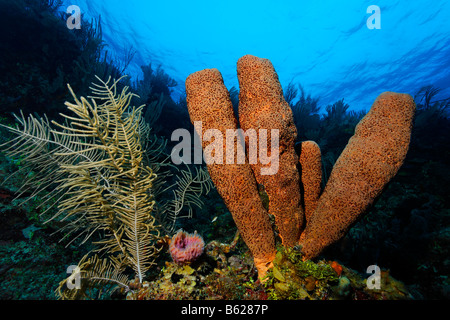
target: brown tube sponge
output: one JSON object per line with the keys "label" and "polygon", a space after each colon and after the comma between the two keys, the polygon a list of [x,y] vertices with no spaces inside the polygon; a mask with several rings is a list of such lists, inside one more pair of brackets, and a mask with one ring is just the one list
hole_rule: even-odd
{"label": "brown tube sponge", "polygon": [[341,238],[349,228],[381,192],[384,187],[397,172],[404,160],[409,146],[413,119],[415,111],[415,104],[413,98],[409,95],[390,92],[384,92],[376,99],[370,111],[360,122],[357,126],[354,134],[334,166],[324,191],[320,198],[316,209],[313,213],[300,239],[300,243],[305,260],[316,257],[324,248]]}
{"label": "brown tube sponge", "polygon": [[312,214],[316,207],[318,202],[321,190],[322,174],[322,168],[321,153],[319,145],[313,141],[302,141],[299,159],[300,165],[300,170],[301,188],[303,192],[304,213],[305,215],[306,223],[308,223]]}
{"label": "brown tube sponge", "polygon": [[[284,246],[290,247],[298,244],[303,218],[299,180],[299,174],[297,169],[298,161],[294,148],[297,132],[293,119],[292,111],[283,96],[283,91],[272,63],[267,59],[263,59],[248,54],[237,61],[237,71],[240,89],[239,98],[239,119],[241,127],[247,132],[251,129],[255,129],[260,138],[260,128],[268,131],[267,145],[259,145],[259,150],[271,155],[274,151],[279,151],[278,171],[274,174],[262,175],[260,170],[266,167],[258,156],[256,163],[250,162],[257,181],[264,186],[269,198],[269,213],[273,214]],[[279,129],[279,146],[278,150],[271,150],[271,129]]]}
{"label": "brown tube sponge", "polygon": [[[273,232],[267,211],[263,207],[259,194],[255,178],[248,162],[239,165],[236,161],[232,163],[226,163],[226,152],[230,153],[235,159],[236,141],[232,150],[227,150],[226,139],[226,129],[237,130],[237,121],[233,112],[233,107],[221,75],[217,69],[206,69],[192,74],[186,80],[186,89],[188,109],[192,123],[196,121],[202,121],[202,132],[196,132],[203,138],[206,130],[213,129],[219,130],[223,138],[221,145],[223,152],[223,164],[215,163],[207,164],[210,176],[225,204],[230,211],[243,239],[249,248],[254,258],[256,268],[258,269],[259,277],[263,277],[275,256],[276,252]],[[211,142],[203,139],[202,143],[203,151]]]}

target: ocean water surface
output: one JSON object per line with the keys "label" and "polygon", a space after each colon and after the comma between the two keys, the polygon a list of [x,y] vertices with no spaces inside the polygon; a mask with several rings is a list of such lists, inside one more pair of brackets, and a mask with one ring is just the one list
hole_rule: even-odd
{"label": "ocean water surface", "polygon": [[[63,8],[77,4],[85,17],[98,19],[101,15],[103,35],[109,49],[120,59],[132,47],[136,54],[127,71],[131,77],[142,77],[140,66],[152,62],[153,66],[160,65],[178,84],[173,93],[175,99],[184,93],[184,81],[190,73],[207,68],[219,68],[228,88],[238,85],[236,73],[236,62],[242,55],[249,54],[270,59],[276,68],[282,85],[286,87],[289,82],[302,85],[306,92],[320,98],[319,105],[323,107],[340,99],[344,98],[353,110],[368,110],[377,95],[384,91],[394,91],[415,94],[422,86],[433,85],[442,89],[439,97],[447,97],[450,93],[450,25],[448,18],[450,11],[450,2],[445,0],[431,1],[422,0],[406,1],[330,1],[234,1],[175,1],[65,0]],[[374,11],[371,6],[379,7],[379,11]]]}

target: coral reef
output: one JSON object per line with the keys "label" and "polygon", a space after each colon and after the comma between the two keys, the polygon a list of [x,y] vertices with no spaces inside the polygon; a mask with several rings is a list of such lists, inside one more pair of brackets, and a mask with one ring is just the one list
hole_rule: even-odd
{"label": "coral reef", "polygon": [[[251,128],[256,131],[259,143],[257,162],[251,164],[253,172],[258,183],[263,185],[269,198],[269,213],[275,216],[276,224],[281,238],[284,245],[289,247],[297,244],[303,222],[303,212],[301,206],[301,198],[299,176],[296,166],[298,162],[298,157],[293,147],[297,137],[297,130],[295,126],[291,109],[283,97],[283,92],[273,65],[268,59],[262,59],[247,54],[237,61],[237,71],[240,89],[239,98],[239,120],[241,127],[248,133]],[[277,171],[264,174],[262,170],[268,166],[261,158],[261,154],[275,155],[276,167]],[[277,150],[272,150],[272,142],[273,138],[278,139]],[[271,143],[261,144],[263,134],[267,136],[267,141],[271,141]],[[278,137],[272,137],[272,129],[278,130]],[[248,143],[247,148],[252,147]]]}
{"label": "coral reef", "polygon": [[0,104],[3,115],[9,117],[8,112],[15,112],[19,107],[26,115],[38,110],[50,117],[62,120],[59,113],[64,111],[64,101],[70,98],[66,89],[66,83],[70,82],[75,91],[84,95],[88,93],[88,87],[95,79],[95,74],[105,79],[109,77],[120,78],[133,55],[128,56],[122,66],[116,65],[119,60],[109,55],[103,40],[100,18],[95,21],[89,22],[83,16],[80,23],[84,26],[79,30],[68,30],[66,23],[67,15],[61,12],[62,6],[62,1],[50,0],[39,1],[29,0],[18,0],[16,1],[0,1],[0,12],[4,13],[4,17],[0,22],[0,28],[15,31],[4,35],[0,47],[3,62],[0,66]]}
{"label": "coral reef", "polygon": [[[202,205],[198,197],[209,189],[207,175],[198,169],[195,176],[189,171],[179,170],[180,174],[167,189],[174,194],[174,199],[159,202],[164,209],[157,208],[155,196],[160,195],[168,173],[161,169],[163,162],[156,162],[163,146],[151,139],[149,126],[142,118],[142,106],[137,108],[129,105],[133,95],[126,87],[121,90],[117,87],[120,79],[104,81],[98,78],[98,83],[92,83],[90,100],[83,97],[78,98],[69,85],[74,102],[65,102],[70,115],[62,115],[66,120],[63,124],[52,120],[52,126],[47,118],[16,116],[20,125],[15,127],[0,124],[15,136],[1,145],[7,155],[12,158],[26,157],[23,167],[13,174],[26,172],[16,194],[19,198],[29,189],[34,190],[24,198],[26,200],[45,193],[43,203],[51,205],[45,212],[54,207],[58,209],[45,222],[59,222],[58,228],[66,237],[72,236],[70,243],[80,239],[81,244],[93,239],[94,248],[83,256],[71,276],[61,282],[56,292],[60,298],[86,298],[105,293],[114,293],[118,286],[132,291],[142,285],[160,251],[161,214],[166,214],[174,208],[181,210],[192,205]],[[82,279],[79,289],[75,290],[69,285],[76,275]],[[23,230],[28,238],[37,229],[31,226]],[[128,279],[129,271],[134,271],[135,283]],[[179,197],[178,188],[183,188],[183,197]],[[172,212],[171,219],[176,219],[177,215]],[[3,191],[4,198],[8,199],[8,193]],[[99,286],[105,290],[98,291]],[[152,149],[152,155],[147,154]]]}
{"label": "coral reef", "polygon": [[[198,134],[202,138],[202,147],[204,148],[207,167],[212,180],[224,202],[231,213],[245,242],[246,242],[254,257],[256,266],[263,274],[275,256],[275,242],[268,215],[262,204],[258,193],[256,180],[248,163],[225,163],[226,156],[230,153],[234,157],[236,148],[243,148],[237,141],[230,150],[224,141],[214,140],[215,148],[213,155],[208,154],[206,148],[211,148],[204,135],[207,129],[218,129],[224,138],[227,130],[237,130],[237,121],[234,116],[232,104],[220,73],[217,69],[206,69],[190,75],[186,80],[187,104],[192,124],[201,120],[201,128],[196,128]],[[211,163],[211,156],[221,158],[223,163]]]}
{"label": "coral reef", "polygon": [[366,284],[368,278],[334,261],[321,260],[316,262],[309,260],[303,262],[301,253],[294,248],[287,248],[280,247],[273,262],[274,266],[267,273],[263,282],[259,280],[255,281],[256,271],[253,265],[253,260],[248,251],[244,253],[228,252],[225,262],[219,257],[206,254],[190,265],[180,265],[166,261],[159,274],[153,281],[146,281],[135,291],[126,293],[122,290],[122,295],[131,300],[248,300],[400,300],[411,299],[411,295],[403,283],[395,279],[390,275],[388,270],[380,270],[380,288],[369,289]]}
{"label": "coral reef", "polygon": [[[68,16],[61,0],[0,0],[2,38],[0,49],[0,144],[12,147],[0,156],[0,208],[0,299],[56,299],[55,286],[63,284],[57,293],[66,297],[108,299],[319,299],[402,299],[410,297],[408,290],[417,299],[450,299],[450,192],[450,99],[431,83],[415,84],[424,86],[413,96],[417,106],[408,154],[397,174],[385,185],[386,179],[372,179],[383,155],[389,154],[380,148],[397,136],[398,125],[384,132],[397,119],[389,109],[386,118],[376,116],[369,127],[378,138],[370,144],[367,136],[350,138],[367,110],[353,111],[341,96],[327,105],[319,104],[323,97],[311,97],[300,84],[289,83],[282,94],[275,70],[268,60],[245,56],[237,62],[241,93],[235,86],[228,90],[237,123],[229,128],[266,129],[280,129],[281,161],[289,159],[288,168],[282,165],[277,180],[286,179],[286,186],[273,186],[269,176],[261,176],[256,166],[234,171],[221,185],[234,188],[228,197],[240,197],[243,184],[256,211],[249,212],[239,198],[227,201],[228,207],[233,206],[235,222],[219,193],[214,189],[204,166],[188,165],[189,172],[164,161],[170,153],[171,141],[163,141],[177,128],[192,129],[185,96],[175,102],[171,96],[176,83],[159,65],[143,60],[141,78],[123,78],[114,86],[119,96],[126,85],[132,87],[131,106],[146,104],[133,122],[132,107],[127,108],[118,121],[128,128],[122,131],[111,118],[119,113],[106,110],[103,105],[108,99],[91,99],[90,84],[97,79],[120,78],[136,52],[104,42],[101,19],[88,20],[82,15],[82,29],[68,30],[66,23]],[[179,265],[171,260],[169,249],[171,236],[180,228],[197,231],[204,238],[204,251],[195,261]],[[79,261],[83,278],[81,291],[64,291],[67,267]],[[365,269],[374,262],[381,267],[381,289],[367,289]],[[148,195],[146,217],[129,200],[121,201],[128,192]],[[81,108],[72,102],[73,112],[63,106],[72,97],[65,84],[69,82],[78,97],[84,96],[91,107]],[[260,277],[270,265],[263,283],[258,280],[252,253],[259,250],[262,242],[269,244],[258,268]],[[297,210],[299,198],[305,218],[283,217],[277,208]],[[279,233],[285,246],[291,234],[296,239],[302,231],[302,247],[280,248]],[[295,180],[300,178],[300,194],[278,192]],[[89,135],[74,139],[95,127],[105,141],[93,143]],[[154,243],[157,253],[149,258],[131,251],[149,249]],[[145,219],[135,219],[135,231],[125,216],[134,210]],[[115,230],[125,254],[110,242],[112,233],[107,230]],[[360,192],[361,177],[371,177],[367,193]],[[139,232],[144,224],[146,229],[157,228],[163,237],[149,239],[155,232]],[[299,174],[279,176],[295,162]],[[123,143],[123,137],[135,147],[130,153]],[[292,139],[299,159],[293,162]],[[296,128],[295,134],[286,102],[290,107]],[[236,226],[257,230],[240,233]],[[125,54],[112,55],[111,46]],[[17,122],[11,113],[21,109]],[[52,119],[71,130],[52,125]],[[242,181],[237,177],[245,171],[249,174]],[[143,126],[133,129],[139,117]],[[399,164],[386,168],[393,173]],[[215,144],[207,144],[212,155]],[[94,258],[95,254],[115,262]],[[350,203],[356,197],[365,201]],[[212,119],[221,113],[210,113]]]}
{"label": "coral reef", "polygon": [[201,236],[194,232],[194,234],[189,234],[180,229],[172,238],[169,247],[169,251],[171,256],[173,260],[176,264],[181,265],[189,264],[197,259],[203,253],[205,244]]}
{"label": "coral reef", "polygon": [[[341,238],[374,200],[397,172],[405,159],[409,145],[415,108],[415,104],[410,95],[387,92],[377,98],[370,111],[359,123],[352,138],[336,163],[322,195],[318,198],[320,182],[320,149],[313,144],[304,144],[303,157],[300,162],[303,168],[303,192],[308,193],[308,203],[302,203],[308,210],[307,224],[303,232],[300,227],[304,218],[301,208],[300,178],[296,167],[299,160],[294,150],[296,132],[291,111],[283,96],[276,72],[269,60],[248,55],[239,59],[237,67],[241,90],[239,96],[239,119],[243,129],[278,129],[280,133],[279,154],[279,172],[272,176],[265,176],[259,173],[260,166],[252,164],[253,173],[246,166],[238,168],[236,164],[211,164],[210,147],[203,141],[206,161],[213,181],[230,210],[237,225],[250,249],[255,254],[255,262],[258,267],[260,278],[263,278],[274,252],[271,228],[267,224],[266,212],[261,207],[261,199],[254,199],[257,188],[254,179],[263,185],[269,197],[269,212],[275,214],[275,222],[284,245],[288,247],[300,243],[305,260],[317,257],[323,249]],[[219,71],[215,69],[208,69],[191,74],[186,81],[187,100],[191,121],[205,121],[204,129],[218,129],[225,137],[225,129],[236,129],[237,121],[233,114],[232,104]],[[346,109],[342,101],[329,111]],[[224,151],[228,156],[235,157],[233,149]],[[249,196],[243,196],[243,192],[251,194],[252,204],[248,200]],[[261,257],[263,257],[266,268],[261,268]],[[247,237],[252,231],[257,237]],[[263,146],[263,151],[274,152]],[[256,206],[257,214],[253,212]]]}
{"label": "coral reef", "polygon": [[294,248],[281,248],[278,252],[273,262],[274,266],[267,274],[264,284],[265,289],[268,295],[268,299],[281,300],[291,299],[312,300],[407,300],[413,298],[403,283],[393,278],[389,275],[389,271],[381,270],[380,275],[380,288],[370,288],[366,285],[367,279],[351,269],[345,267],[334,261],[321,260],[316,262],[309,260],[304,261],[300,252]]}

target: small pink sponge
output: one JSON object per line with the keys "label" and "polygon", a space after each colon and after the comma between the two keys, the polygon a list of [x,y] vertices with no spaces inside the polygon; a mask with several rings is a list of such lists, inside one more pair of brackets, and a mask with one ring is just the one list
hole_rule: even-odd
{"label": "small pink sponge", "polygon": [[193,235],[180,230],[173,236],[170,243],[169,250],[171,256],[174,262],[179,265],[183,265],[188,264],[194,261],[203,253],[204,247],[204,242],[201,236],[195,231]]}

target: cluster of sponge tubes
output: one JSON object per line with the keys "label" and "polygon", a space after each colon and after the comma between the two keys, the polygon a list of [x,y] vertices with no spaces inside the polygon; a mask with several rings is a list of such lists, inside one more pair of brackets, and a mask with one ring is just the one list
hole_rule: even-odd
{"label": "cluster of sponge tubes", "polygon": [[[263,277],[271,266],[276,253],[275,238],[268,214],[274,215],[275,223],[284,246],[289,247],[300,245],[304,259],[312,259],[318,256],[324,248],[341,238],[349,228],[381,192],[384,187],[397,172],[404,160],[409,147],[415,104],[410,95],[390,92],[381,93],[368,113],[357,126],[354,134],[335,164],[323,192],[321,190],[321,157],[319,145],[312,141],[302,142],[299,156],[294,149],[297,133],[293,118],[292,111],[283,96],[283,91],[274,68],[269,60],[247,55],[238,60],[237,69],[240,90],[239,95],[239,125],[242,130],[278,129],[279,134],[278,155],[278,170],[276,174],[262,176],[260,168],[265,166],[261,161],[240,163],[207,163],[211,178],[229,210],[244,240],[252,253],[259,277]],[[191,74],[186,80],[187,105],[192,123],[202,121],[202,132],[196,132],[201,136],[209,129],[219,130],[225,137],[227,129],[235,130],[239,127],[228,92],[218,69],[206,69]],[[264,208],[258,192],[258,184],[263,185],[269,198],[269,212]],[[237,149],[223,142],[223,148],[217,148],[216,152],[223,152],[223,157]],[[266,154],[271,154],[271,146],[267,146]],[[208,145],[208,141],[202,140],[203,148]]]}

